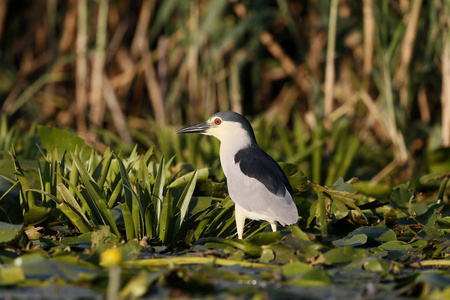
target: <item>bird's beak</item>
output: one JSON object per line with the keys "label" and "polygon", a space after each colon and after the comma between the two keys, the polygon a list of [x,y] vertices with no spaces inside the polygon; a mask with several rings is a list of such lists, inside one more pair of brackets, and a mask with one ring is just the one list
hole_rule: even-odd
{"label": "bird's beak", "polygon": [[210,124],[208,122],[204,122],[202,123],[201,123],[189,126],[177,131],[177,134],[188,133],[206,133],[209,128],[210,128]]}

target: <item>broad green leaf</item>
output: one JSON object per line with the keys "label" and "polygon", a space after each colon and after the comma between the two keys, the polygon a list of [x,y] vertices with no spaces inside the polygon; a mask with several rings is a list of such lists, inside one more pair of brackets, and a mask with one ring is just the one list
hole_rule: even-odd
{"label": "broad green leaf", "polygon": [[27,279],[46,280],[56,277],[69,282],[74,282],[82,280],[89,281],[95,279],[97,276],[98,272],[95,267],[89,264],[81,265],[79,261],[75,260],[71,261],[68,263],[63,260],[64,258],[59,257],[50,259],[39,258],[36,254],[28,254],[20,257],[15,260],[15,265],[21,266]]}
{"label": "broad green leaf", "polygon": [[263,248],[261,254],[259,261],[262,263],[269,263],[275,259],[275,255],[273,251],[271,249],[267,248]]}
{"label": "broad green leaf", "polygon": [[23,232],[23,225],[17,225],[1,222],[0,223],[0,244],[7,243],[13,243],[17,241],[22,236]]}
{"label": "broad green leaf", "polygon": [[8,266],[10,267],[0,268],[0,286],[11,286],[19,284],[24,281],[26,280],[25,275],[22,267]]}
{"label": "broad green leaf", "polygon": [[392,189],[390,185],[385,183],[374,183],[370,181],[358,181],[352,184],[355,189],[359,192],[367,196],[373,197],[379,199],[387,199],[391,193]]}
{"label": "broad green leaf", "polygon": [[450,228],[450,216],[447,216],[437,220],[437,223],[441,226],[445,227],[446,228]]}
{"label": "broad green leaf", "polygon": [[331,285],[333,283],[332,279],[328,273],[322,269],[317,267],[315,267],[310,270],[308,270],[298,275],[294,278],[288,281],[288,284],[296,286],[304,287],[323,286]]}
{"label": "broad green leaf", "polygon": [[384,243],[378,247],[381,248],[379,249],[391,251],[394,250],[401,250],[412,249],[413,247],[409,244],[405,242],[401,241],[391,241]]}
{"label": "broad green leaf", "polygon": [[356,234],[354,235],[345,237],[345,238],[340,239],[333,241],[333,244],[339,247],[344,247],[351,246],[351,247],[363,245],[367,242],[367,235],[363,234]]}
{"label": "broad green leaf", "polygon": [[328,265],[341,264],[346,264],[354,261],[360,259],[364,258],[367,254],[365,250],[363,249],[356,248],[350,247],[344,247],[340,248],[332,249],[324,253],[323,255],[325,259],[324,263]]}
{"label": "broad green leaf", "polygon": [[349,234],[348,237],[353,237],[351,236],[363,234],[372,239],[378,242],[382,243],[390,241],[393,241],[398,240],[394,231],[388,228],[384,227],[379,227],[363,226],[358,228]]}
{"label": "broad green leaf", "polygon": [[81,154],[81,158],[83,161],[87,161],[92,153],[93,149],[84,142],[84,140],[75,135],[63,130],[55,128],[51,128],[46,126],[38,126],[38,131],[40,139],[44,149],[50,150],[53,149],[57,149],[58,155],[58,159],[61,160],[65,151],[73,151],[77,147]]}
{"label": "broad green leaf", "polygon": [[303,231],[302,231],[298,225],[291,225],[293,226],[289,226],[289,228],[294,235],[296,237],[302,240],[309,241],[310,241],[310,239],[307,234]]}
{"label": "broad green leaf", "polygon": [[347,216],[349,212],[349,211],[346,205],[339,201],[331,201],[330,211],[330,214],[334,215],[335,218],[339,220]]}
{"label": "broad green leaf", "polygon": [[439,172],[435,172],[437,173],[433,173],[421,176],[420,179],[420,183],[425,184],[426,184],[430,181],[441,179],[448,176],[449,173]]}
{"label": "broad green leaf", "polygon": [[281,239],[281,234],[280,230],[275,232],[262,232],[254,235],[244,240],[250,242],[257,245],[266,245],[274,243]]}
{"label": "broad green leaf", "polygon": [[440,203],[431,205],[427,210],[426,212],[416,218],[416,221],[424,225],[428,226],[432,228],[435,228],[438,217],[439,218],[442,208],[443,210],[444,205],[441,201]]}
{"label": "broad green leaf", "polygon": [[281,270],[284,277],[288,279],[291,279],[307,271],[313,269],[311,268],[313,267],[308,264],[301,262],[296,262],[294,263],[286,264],[282,266]]}
{"label": "broad green leaf", "polygon": [[33,206],[24,214],[24,218],[23,223],[26,225],[36,225],[41,223],[48,219],[50,215],[51,211],[51,209],[46,207]]}
{"label": "broad green leaf", "polygon": [[406,185],[401,185],[397,187],[396,187],[389,197],[390,203],[390,204],[393,208],[401,211],[407,215],[409,215],[410,214],[408,204],[410,201],[414,196],[414,192],[408,189]]}
{"label": "broad green leaf", "polygon": [[279,163],[280,167],[284,170],[283,171],[286,175],[294,191],[294,195],[297,192],[305,192],[308,188],[307,182],[307,178],[299,167],[300,166],[288,163]]}
{"label": "broad green leaf", "polygon": [[[178,178],[168,185],[167,188],[180,188],[186,185],[191,179],[194,175],[196,171],[192,171]],[[202,181],[207,179],[209,174],[209,170],[207,168],[203,168],[198,170],[198,176],[197,181]]]}
{"label": "broad green leaf", "polygon": [[371,260],[363,264],[364,270],[365,270],[382,273],[387,273],[390,267],[391,266],[389,262],[384,260]]}
{"label": "broad green leaf", "polygon": [[262,251],[262,250],[261,246],[275,243],[277,241],[281,238],[281,233],[282,232],[279,231],[275,232],[261,232],[254,235],[248,238],[244,239],[244,251],[248,254],[254,256],[260,256]]}

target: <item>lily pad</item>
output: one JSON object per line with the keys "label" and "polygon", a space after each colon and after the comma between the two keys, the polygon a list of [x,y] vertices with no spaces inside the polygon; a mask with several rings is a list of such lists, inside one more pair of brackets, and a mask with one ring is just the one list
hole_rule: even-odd
{"label": "lily pad", "polygon": [[335,241],[333,241],[333,244],[339,247],[341,247],[352,246],[352,247],[366,244],[368,236],[364,234],[355,234],[355,235],[344,237],[346,238],[339,239]]}
{"label": "lily pad", "polygon": [[17,242],[21,237],[23,233],[23,225],[16,225],[3,222],[0,222],[0,244],[4,244],[2,243],[8,244]]}
{"label": "lily pad", "polygon": [[363,226],[358,228],[349,234],[349,236],[357,235],[360,234],[364,234],[369,238],[377,242],[381,243],[389,241],[393,241],[398,240],[394,231],[388,228],[384,227],[379,227]]}
{"label": "lily pad", "polygon": [[379,249],[391,251],[394,250],[403,250],[412,249],[413,247],[409,244],[405,242],[401,241],[391,241],[384,243],[378,247],[381,248]]}

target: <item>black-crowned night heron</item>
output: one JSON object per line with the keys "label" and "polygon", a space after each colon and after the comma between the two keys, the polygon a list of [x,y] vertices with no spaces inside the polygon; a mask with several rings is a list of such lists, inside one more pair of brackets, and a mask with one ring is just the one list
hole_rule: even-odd
{"label": "black-crowned night heron", "polygon": [[293,199],[293,192],[289,182],[280,166],[267,154],[259,148],[251,125],[242,115],[229,111],[223,111],[215,114],[205,122],[189,126],[178,131],[177,133],[199,133],[216,137],[220,140],[220,159],[223,170],[226,177],[229,194],[235,205],[235,216],[238,238],[242,240],[245,219],[264,220],[270,222],[273,232],[277,230],[276,221],[284,226],[294,224],[298,221],[298,211]]}

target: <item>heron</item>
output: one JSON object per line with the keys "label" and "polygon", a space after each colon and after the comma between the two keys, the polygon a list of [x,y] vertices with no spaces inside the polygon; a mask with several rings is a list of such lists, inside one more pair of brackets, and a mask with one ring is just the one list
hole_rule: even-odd
{"label": "heron", "polygon": [[286,176],[278,163],[258,146],[252,126],[246,118],[238,113],[230,111],[223,111],[215,114],[204,122],[186,127],[178,131],[177,134],[190,133],[197,133],[213,136],[220,140],[220,160],[223,171],[226,177],[229,196],[235,205],[235,217],[238,239],[242,239],[246,219],[269,221],[272,231],[277,231],[277,222],[284,227],[298,222],[298,211],[293,198],[293,190]]}

